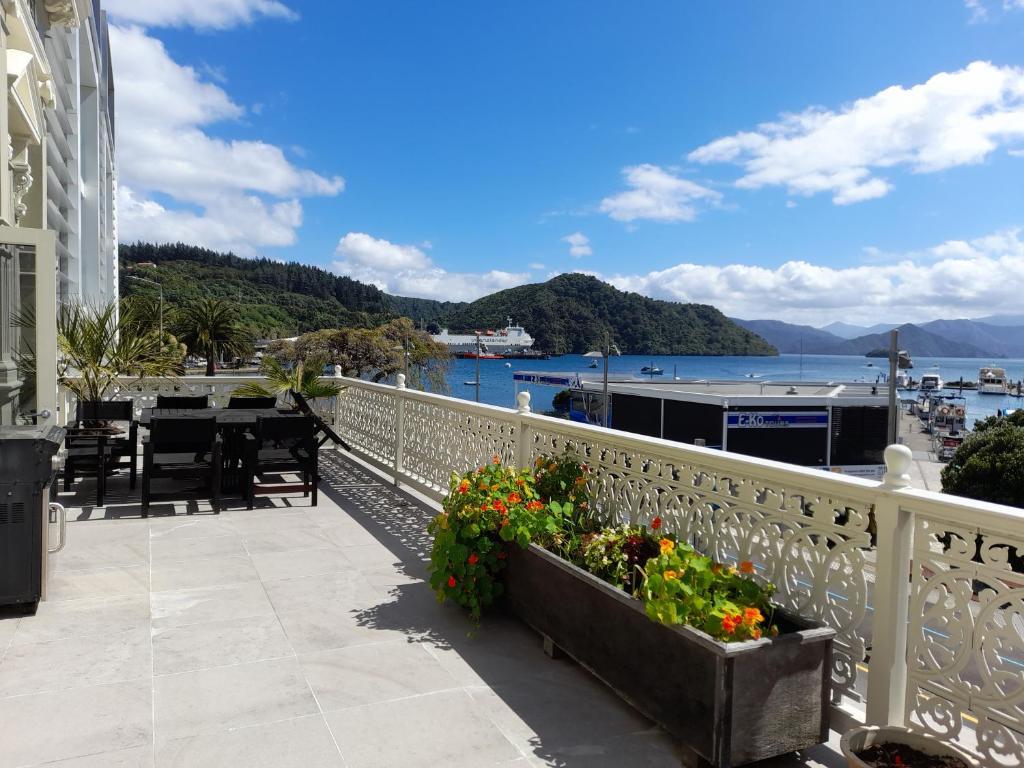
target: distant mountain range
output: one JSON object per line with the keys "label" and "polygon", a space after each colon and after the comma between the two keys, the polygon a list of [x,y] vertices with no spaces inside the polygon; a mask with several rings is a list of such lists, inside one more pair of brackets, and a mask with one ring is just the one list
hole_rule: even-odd
{"label": "distant mountain range", "polygon": [[[979,320],[937,320],[916,324],[899,325],[899,348],[908,350],[912,356],[986,358],[1024,357],[1024,315],[990,316]],[[784,353],[863,355],[889,346],[889,331],[893,326],[886,324],[862,327],[836,321],[822,328],[786,323],[774,320],[742,320],[733,318],[736,323],[760,335]]]}

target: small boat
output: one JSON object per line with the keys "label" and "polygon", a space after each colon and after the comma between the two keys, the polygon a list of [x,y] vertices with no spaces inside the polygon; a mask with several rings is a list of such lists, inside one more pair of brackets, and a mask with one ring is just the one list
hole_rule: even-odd
{"label": "small boat", "polygon": [[1005,395],[1008,389],[1007,378],[1005,369],[996,367],[984,367],[980,369],[978,377],[978,390],[979,394],[990,394]]}
{"label": "small boat", "polygon": [[914,365],[908,351],[904,350],[899,350],[897,355],[898,357],[898,367],[901,369],[913,369]]}
{"label": "small boat", "polygon": [[474,379],[475,380],[467,380],[462,383],[466,386],[476,386],[478,382]]}
{"label": "small boat", "polygon": [[506,368],[510,368],[512,367],[511,363],[506,362],[505,365]]}
{"label": "small boat", "polygon": [[592,360],[589,365],[588,367],[592,369],[596,369],[598,366],[598,364],[596,360]]}
{"label": "small boat", "polygon": [[939,391],[944,389],[945,385],[939,374],[928,373],[921,376],[919,388],[921,392],[934,391]]}
{"label": "small boat", "polygon": [[653,365],[644,367],[640,369],[642,374],[654,376],[655,375],[663,375],[664,370]]}

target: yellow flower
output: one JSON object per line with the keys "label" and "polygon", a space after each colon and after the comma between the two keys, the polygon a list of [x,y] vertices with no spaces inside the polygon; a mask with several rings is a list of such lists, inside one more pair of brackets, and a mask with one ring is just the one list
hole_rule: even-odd
{"label": "yellow flower", "polygon": [[675,543],[671,540],[666,538],[664,538],[659,541],[660,550],[662,555],[668,554],[674,551],[675,547]]}
{"label": "yellow flower", "polygon": [[663,575],[665,580],[673,580],[678,578],[677,572],[673,570],[666,570]]}

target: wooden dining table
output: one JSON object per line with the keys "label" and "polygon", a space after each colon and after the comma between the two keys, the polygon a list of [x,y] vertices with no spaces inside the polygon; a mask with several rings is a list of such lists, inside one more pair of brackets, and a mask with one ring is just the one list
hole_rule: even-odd
{"label": "wooden dining table", "polygon": [[223,440],[222,457],[222,489],[227,492],[239,489],[242,481],[244,434],[256,427],[260,418],[281,417],[301,417],[303,413],[289,409],[261,408],[234,408],[174,409],[142,408],[138,424],[147,427],[151,426],[153,417],[202,420],[214,418]]}
{"label": "wooden dining table", "polygon": [[299,416],[303,414],[291,409],[259,408],[234,408],[174,409],[142,408],[139,420],[140,425],[149,426],[153,417],[200,419],[215,418],[218,427],[235,428],[256,427],[258,419],[262,418],[282,416]]}

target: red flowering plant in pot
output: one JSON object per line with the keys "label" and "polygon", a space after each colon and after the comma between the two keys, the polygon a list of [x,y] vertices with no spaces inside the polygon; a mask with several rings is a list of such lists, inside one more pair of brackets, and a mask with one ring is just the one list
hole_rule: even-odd
{"label": "red flowering plant in pot", "polygon": [[755,569],[751,561],[743,561],[736,567],[723,565],[699,553],[692,547],[666,536],[658,541],[658,554],[647,561],[640,593],[648,618],[664,624],[689,624],[722,641],[729,642],[758,639],[766,634],[777,635],[779,630],[773,621],[774,609],[770,600],[775,586],[755,580]]}
{"label": "red flowering plant in pot", "polygon": [[449,494],[444,500],[441,513],[428,524],[428,532],[434,536],[430,566],[430,583],[441,602],[449,598],[469,610],[474,619],[479,619],[481,613],[503,590],[498,576],[505,566],[505,545],[511,541],[526,548],[537,530],[540,511],[546,506],[538,497],[531,472],[503,466],[496,455],[490,463],[461,475],[452,475]]}

